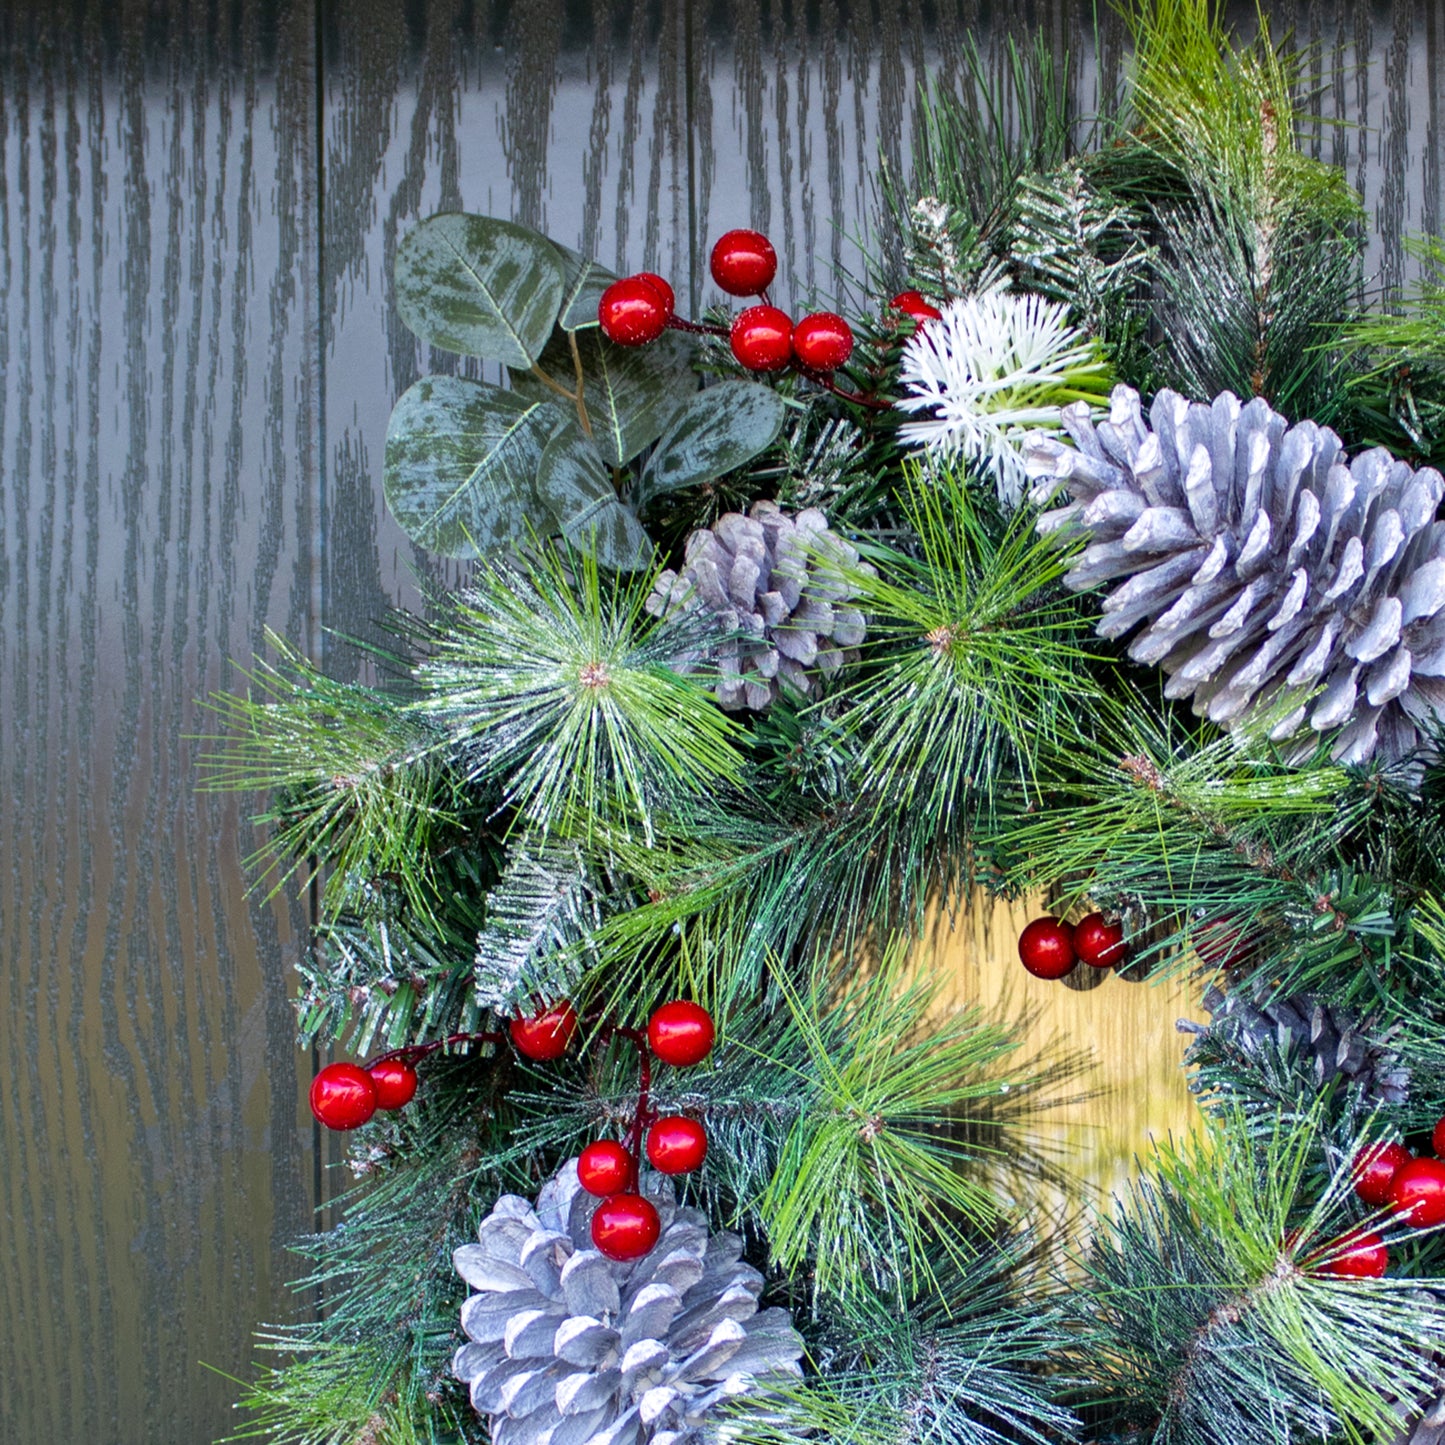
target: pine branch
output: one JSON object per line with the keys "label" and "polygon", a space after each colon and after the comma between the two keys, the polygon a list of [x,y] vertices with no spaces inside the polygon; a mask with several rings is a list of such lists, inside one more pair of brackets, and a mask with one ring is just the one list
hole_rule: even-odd
{"label": "pine branch", "polygon": [[497,780],[529,828],[556,828],[563,819],[610,819],[650,840],[658,798],[705,789],[739,775],[738,726],[713,705],[704,677],[677,674],[669,664],[701,651],[697,621],[653,622],[644,609],[652,578],[603,580],[594,557],[548,548],[526,559],[485,559],[430,637],[430,655],[416,671],[423,690],[418,712],[443,726],[474,780]]}
{"label": "pine branch", "polygon": [[[1186,1445],[1215,1445],[1288,1435],[1359,1440],[1393,1433],[1402,1410],[1434,1391],[1435,1371],[1429,1356],[1445,1325],[1445,1301],[1410,1278],[1357,1279],[1328,1274],[1321,1267],[1350,1247],[1349,1233],[1360,1226],[1349,1170],[1357,1138],[1340,1158],[1327,1149],[1317,1112],[1302,1121],[1280,1123],[1262,1151],[1238,1116],[1214,1124],[1207,1137],[1156,1148],[1151,1170],[1130,1188],[1121,1214],[1103,1224],[1079,1298],[1091,1333],[1088,1348],[1104,1427]],[[1409,1234],[1370,1222],[1398,1246]]]}

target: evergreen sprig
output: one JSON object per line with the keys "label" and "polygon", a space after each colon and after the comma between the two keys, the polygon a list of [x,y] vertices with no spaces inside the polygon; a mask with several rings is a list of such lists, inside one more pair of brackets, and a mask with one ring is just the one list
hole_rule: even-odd
{"label": "evergreen sprig", "polygon": [[737,777],[739,726],[714,706],[703,679],[678,673],[671,664],[701,650],[695,622],[654,621],[644,610],[652,579],[615,574],[606,581],[594,556],[550,547],[513,558],[489,557],[477,565],[471,584],[456,595],[448,615],[431,632],[429,654],[417,669],[420,715],[442,726],[473,780],[496,780],[529,827],[548,828],[568,819],[586,829],[603,815],[650,840],[658,800],[673,791],[692,792]]}
{"label": "evergreen sprig", "polygon": [[271,829],[246,865],[274,882],[273,893],[294,880],[303,891],[315,876],[323,877],[323,915],[329,919],[383,885],[396,889],[419,915],[434,919],[437,900],[436,849],[459,822],[467,802],[458,780],[438,756],[436,729],[407,710],[404,696],[330,678],[282,638],[266,634],[279,662],[260,661],[242,673],[249,687],[245,694],[214,694],[208,704],[226,728],[201,761],[208,770],[202,786],[213,791],[272,793],[273,805],[254,820]]}
{"label": "evergreen sprig", "polygon": [[[1330,1158],[1318,1110],[1302,1119],[1282,1121],[1261,1150],[1240,1117],[1217,1119],[1205,1134],[1156,1147],[1147,1171],[1131,1185],[1118,1217],[1101,1221],[1080,1301],[1086,1305],[1089,1362],[1099,1393],[1094,1403],[1106,1427],[1177,1445],[1242,1445],[1248,1441],[1305,1438],[1361,1441],[1394,1435],[1406,1410],[1436,1387],[1432,1351],[1445,1329],[1445,1300],[1410,1278],[1360,1279],[1329,1274],[1324,1266],[1349,1249],[1357,1221],[1348,1153]],[[1383,1230],[1392,1241],[1405,1237],[1396,1229]]]}

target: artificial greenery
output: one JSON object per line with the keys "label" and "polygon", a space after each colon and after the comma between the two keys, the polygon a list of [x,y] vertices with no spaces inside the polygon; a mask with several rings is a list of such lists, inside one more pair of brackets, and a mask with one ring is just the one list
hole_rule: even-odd
{"label": "artificial greenery", "polygon": [[[211,785],[270,792],[260,869],[272,886],[318,886],[318,934],[298,970],[301,1038],[357,1056],[484,1031],[423,1060],[419,1101],[350,1135],[342,1224],[300,1244],[312,1319],[268,1335],[240,1436],[311,1445],[481,1441],[486,1425],[449,1372],[465,1290],[450,1261],[504,1191],[530,1198],[589,1140],[626,1136],[639,1117],[637,1029],[669,998],[701,1002],[719,1024],[708,1062],[652,1078],[652,1106],[704,1121],[711,1146],[683,1199],[741,1237],[767,1307],[785,1307],[808,1344],[802,1378],[726,1408],[717,1429],[751,1445],[1130,1444],[1427,1445],[1444,1377],[1445,1243],[1357,1200],[1349,1172],[1360,1145],[1390,1137],[1424,1150],[1445,1106],[1445,774],[1434,714],[1407,757],[1345,762],[1333,731],[1283,752],[1270,704],[1228,733],[1171,703],[1161,673],[1128,662],[1120,627],[1095,635],[1101,597],[1063,586],[1072,568],[1110,565],[1068,526],[1039,533],[1036,504],[1002,496],[984,459],[907,441],[896,407],[917,325],[887,298],[1063,307],[1096,366],[1085,401],[1119,447],[1143,445],[1100,378],[1209,401],[1221,389],[1335,428],[1349,454],[1380,443],[1416,467],[1445,456],[1445,251],[1419,242],[1420,280],[1403,297],[1373,296],[1362,270],[1366,221],[1343,175],[1302,153],[1304,59],[1266,29],[1241,41],[1207,0],[1131,0],[1129,81],[1092,117],[1073,110],[1072,68],[1046,45],[965,54],[959,91],[928,87],[911,174],[882,174],[883,225],[844,378],[744,375],[718,337],[668,333],[651,347],[616,347],[596,326],[605,269],[524,227],[469,215],[423,220],[398,248],[401,317],[432,345],[504,364],[506,386],[429,376],[398,401],[387,439],[386,498],[417,542],[470,563],[423,619],[392,619],[399,644],[369,685],[335,683],[282,640],[223,698]],[[1181,977],[1217,1015],[1178,1040],[1200,1108],[1193,1137],[1156,1143],[1114,1200],[1094,1198],[1043,1128],[1049,1104],[1090,1088],[1087,1038],[1023,1047],[1030,1022],[997,998],[949,1009],[918,963],[924,927],[952,910],[1041,896],[1063,917],[1103,909],[1126,933],[1125,978]],[[657,576],[683,569],[689,536],[764,498],[791,514],[817,507],[862,558],[847,578],[868,633],[837,674],[728,714],[714,702],[715,667],[735,636],[717,611],[648,612]],[[529,1064],[505,1040],[505,1023],[566,998],[581,1022],[564,1058]],[[1385,1279],[1331,1272],[1363,1229],[1388,1242]],[[1104,454],[1074,447],[1063,469],[1102,467]],[[1090,505],[1144,506],[1114,489]],[[1444,703],[1425,664],[1419,697]]]}

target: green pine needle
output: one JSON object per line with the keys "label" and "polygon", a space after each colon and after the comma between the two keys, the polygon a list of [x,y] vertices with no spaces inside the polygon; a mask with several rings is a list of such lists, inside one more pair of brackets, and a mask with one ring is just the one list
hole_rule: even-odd
{"label": "green pine needle", "polygon": [[852,579],[870,616],[870,636],[881,641],[882,660],[843,692],[842,726],[859,738],[861,783],[877,811],[906,810],[944,827],[966,826],[976,813],[991,811],[1010,784],[1030,793],[1040,753],[1056,737],[1064,709],[1086,706],[1092,694],[1077,612],[1055,584],[1072,563],[1068,550],[1036,535],[1027,508],[1013,515],[997,540],[980,514],[980,504],[958,472],[910,467],[905,473],[904,512],[919,541],[916,555],[890,549],[869,551],[878,575],[860,572]]}
{"label": "green pine needle", "polygon": [[704,681],[673,670],[673,664],[697,652],[700,640],[682,624],[653,621],[644,610],[652,579],[603,579],[597,561],[587,554],[549,548],[521,558],[485,558],[431,637],[431,654],[418,670],[421,714],[442,724],[465,758],[471,777],[499,781],[529,827],[558,828],[566,820],[588,832],[604,816],[651,839],[658,799],[698,791],[736,777],[742,760],[735,746],[741,729],[714,704]]}
{"label": "green pine needle", "polygon": [[225,734],[205,740],[216,748],[201,758],[208,771],[201,786],[210,791],[271,791],[276,801],[254,821],[273,826],[267,839],[246,862],[274,880],[272,895],[296,878],[303,890],[317,875],[324,875],[323,914],[329,920],[384,885],[399,889],[407,904],[426,919],[434,919],[438,892],[433,854],[443,836],[456,826],[466,801],[453,776],[436,758],[436,732],[389,693],[329,678],[282,638],[267,634],[280,663],[261,661],[243,674],[249,686],[245,695],[215,693],[207,704],[226,726]]}

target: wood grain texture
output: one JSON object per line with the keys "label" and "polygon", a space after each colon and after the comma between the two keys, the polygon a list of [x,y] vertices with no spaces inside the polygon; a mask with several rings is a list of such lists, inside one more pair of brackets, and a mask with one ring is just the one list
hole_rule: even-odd
{"label": "wood grain texture", "polygon": [[312,290],[309,10],[248,3],[225,8],[86,5],[63,23],[11,17],[0,53],[0,477],[0,838],[0,1108],[5,1166],[0,1172],[0,1439],[195,1445],[226,1429],[234,1386],[201,1366],[244,1371],[257,1320],[283,1311],[284,1245],[307,1226],[310,1180],[286,967],[303,919],[243,897],[250,800],[198,798],[193,736],[207,725],[193,700],[227,682],[226,659],[249,657],[266,624],[305,638],[311,625],[315,503]]}
{"label": "wood grain texture", "polygon": [[[244,1373],[251,1328],[285,1310],[283,1243],[307,1225],[316,1180],[286,991],[305,915],[243,897],[248,803],[195,796],[197,696],[224,683],[226,659],[249,657],[269,623],[350,676],[357,656],[321,628],[373,638],[388,605],[417,605],[416,575],[441,575],[386,518],[379,487],[382,440],[392,400],[422,371],[458,365],[423,353],[394,316],[389,271],[399,237],[430,210],[458,206],[527,220],[619,267],[666,271],[695,311],[708,298],[706,242],[731,224],[765,224],[781,246],[785,302],[832,295],[839,276],[862,275],[876,156],[907,163],[922,76],[950,81],[969,33],[989,47],[1038,27],[1077,58],[1080,117],[1118,84],[1126,58],[1118,24],[1075,0],[932,0],[313,0],[43,0],[0,9],[0,918],[0,1209],[0,1439],[196,1445],[232,1428],[231,1387],[196,1362]],[[1442,223],[1441,114],[1445,91],[1445,0],[1277,0],[1270,13],[1316,49],[1314,151],[1348,168],[1379,228],[1371,260],[1390,283],[1407,274],[1401,236]],[[1110,984],[1084,996],[1053,989],[1045,1000],[1063,1026],[1094,1017],[1107,1054],[1125,1055],[1112,994],[1166,1033],[1183,1007],[1151,988]],[[1007,924],[993,919],[989,945],[940,940],[934,957],[966,998],[1013,986]],[[1107,1128],[1130,1142],[1179,1107],[1178,1078],[1148,1068],[1124,1080]]]}

